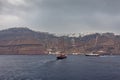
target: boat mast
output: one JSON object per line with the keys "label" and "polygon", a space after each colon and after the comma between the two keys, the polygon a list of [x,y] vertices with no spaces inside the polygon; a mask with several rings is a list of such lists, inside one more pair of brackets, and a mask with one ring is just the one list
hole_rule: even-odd
{"label": "boat mast", "polygon": [[65,51],[65,46],[64,41],[64,37],[63,35],[60,39],[61,51],[63,54]]}

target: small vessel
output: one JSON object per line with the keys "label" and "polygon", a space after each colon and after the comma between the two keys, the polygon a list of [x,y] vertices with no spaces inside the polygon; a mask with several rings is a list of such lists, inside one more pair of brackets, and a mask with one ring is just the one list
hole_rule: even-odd
{"label": "small vessel", "polygon": [[56,60],[63,59],[67,58],[67,55],[65,53],[65,49],[64,40],[64,36],[61,40],[61,50],[58,54],[56,58],[58,59]]}
{"label": "small vessel", "polygon": [[[101,55],[96,52],[98,51],[93,51],[90,53],[86,53],[85,56],[99,56]],[[96,38],[94,48],[95,48],[97,44],[98,36],[96,36]]]}
{"label": "small vessel", "polygon": [[86,56],[99,56],[99,54],[91,53],[87,54],[84,55]]}
{"label": "small vessel", "polygon": [[59,56],[58,54],[56,58],[59,59],[63,59],[67,58],[67,55],[63,54],[59,54]]}

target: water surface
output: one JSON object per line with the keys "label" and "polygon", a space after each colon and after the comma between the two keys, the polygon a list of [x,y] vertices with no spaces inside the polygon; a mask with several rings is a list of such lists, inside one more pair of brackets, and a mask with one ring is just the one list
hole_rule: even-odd
{"label": "water surface", "polygon": [[53,55],[0,55],[0,80],[120,80],[120,56],[109,56],[93,57],[89,57],[77,55],[78,56],[72,55],[68,55],[68,58],[63,60],[56,60],[56,57]]}

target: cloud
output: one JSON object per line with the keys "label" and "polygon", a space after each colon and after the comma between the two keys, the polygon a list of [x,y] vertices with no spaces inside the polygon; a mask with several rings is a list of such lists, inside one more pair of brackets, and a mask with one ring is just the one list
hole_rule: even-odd
{"label": "cloud", "polygon": [[10,22],[14,23],[20,20],[21,19],[17,16],[7,15],[0,15],[1,23],[5,23],[3,24],[8,23],[12,23]]}
{"label": "cloud", "polygon": [[110,30],[116,31],[116,27],[119,26],[115,24],[118,23],[119,23],[119,12],[120,14],[119,5],[120,0],[111,1],[113,0],[73,0],[75,1],[71,0],[44,0],[43,3],[42,7],[43,9],[43,17],[42,15],[43,21],[43,26],[50,27],[51,31],[56,30],[59,32],[64,31],[62,30],[66,29],[66,32],[73,32],[80,31],[78,32],[85,31],[112,31]]}
{"label": "cloud", "polygon": [[17,5],[15,6],[20,5],[26,5],[25,1],[23,0],[8,0],[9,3],[13,5]]}
{"label": "cloud", "polygon": [[[18,26],[22,25],[23,26],[27,26],[33,29],[34,29],[51,32],[59,32],[57,33],[63,32],[67,33],[72,32],[104,32],[109,31],[117,33],[119,33],[120,26],[119,28],[120,22],[120,9],[119,11],[120,4],[120,0],[79,0],[13,0],[1,0],[0,3],[0,16],[3,20],[4,21],[0,20],[0,25],[10,24],[11,26],[14,25]],[[3,28],[1,27],[0,27],[1,29]]]}

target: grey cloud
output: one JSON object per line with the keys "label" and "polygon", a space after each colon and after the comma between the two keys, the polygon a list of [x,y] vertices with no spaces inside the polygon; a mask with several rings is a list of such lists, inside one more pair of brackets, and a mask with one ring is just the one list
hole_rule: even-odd
{"label": "grey cloud", "polygon": [[[70,29],[69,27],[80,29],[84,30],[84,27],[89,26],[90,29],[91,27],[91,31],[92,30],[96,29],[95,30],[99,29],[104,30],[102,31],[109,29],[107,30],[111,29],[111,30],[115,28],[117,26],[115,25],[116,17],[115,15],[118,15],[118,17],[120,12],[119,7],[119,5],[120,1],[118,0],[113,1],[111,0],[51,0],[47,1],[49,0],[44,0],[43,2],[43,6],[42,6],[44,10],[43,11],[43,25],[48,27],[53,26],[50,28],[54,29],[55,28],[56,30],[56,26],[61,26],[59,27],[63,26],[66,27],[68,26],[65,26],[69,24],[68,30]],[[99,18],[99,15],[95,15],[97,14],[101,14],[100,17],[101,17],[103,13],[103,18],[104,17],[103,19]],[[112,22],[107,21],[108,20],[107,18],[111,19],[114,18]],[[75,27],[74,25],[77,24],[79,24],[79,27]],[[105,17],[104,13],[105,14],[107,15]],[[114,25],[114,26],[115,27],[111,26],[112,25]],[[69,25],[71,24],[74,26]],[[112,17],[110,16],[114,16]],[[118,20],[117,22],[119,22]],[[115,16],[115,19],[114,17]],[[105,23],[106,22],[106,25]]]}
{"label": "grey cloud", "polygon": [[102,31],[100,32],[109,31],[118,32],[118,29],[120,29],[119,25],[120,21],[120,8],[119,10],[120,4],[120,0],[81,0],[24,0],[26,5],[13,5],[7,2],[9,1],[5,0],[1,0],[0,3],[0,14],[5,14],[14,15],[20,17],[23,21],[19,23],[25,22],[23,24],[23,25],[27,25],[34,26],[31,28],[36,28],[42,30],[40,29],[50,32],[81,32]]}

